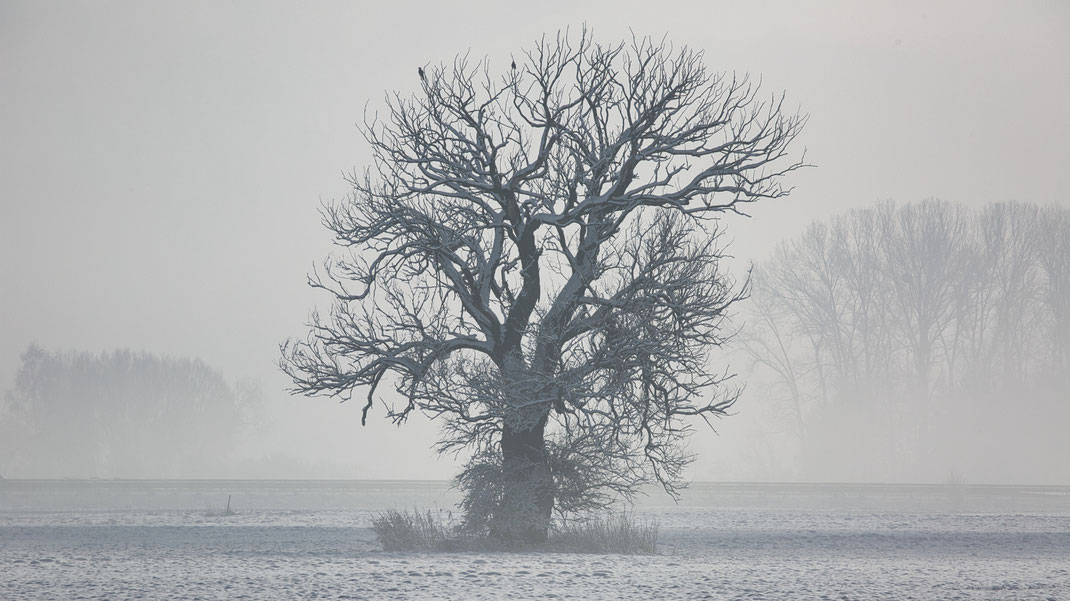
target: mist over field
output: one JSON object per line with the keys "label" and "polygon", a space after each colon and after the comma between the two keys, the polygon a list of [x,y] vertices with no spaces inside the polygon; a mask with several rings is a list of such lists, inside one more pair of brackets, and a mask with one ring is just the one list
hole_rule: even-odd
{"label": "mist over field", "polygon": [[17,0],[0,4],[0,491],[0,598],[637,598],[1054,599],[1070,596],[1070,115],[1070,8],[1058,2],[542,3],[158,2],[46,3]]}
{"label": "mist over field", "polygon": [[[724,221],[736,273],[769,258],[777,244],[802,235],[808,223],[888,199],[911,204],[933,197],[977,210],[1006,200],[1066,207],[1069,122],[1061,108],[1066,97],[1067,14],[1059,5],[849,5],[694,8],[705,17],[681,19],[652,6],[605,12],[587,4],[550,5],[518,22],[504,5],[459,12],[445,5],[421,8],[423,18],[413,20],[403,7],[367,9],[328,5],[301,11],[279,5],[263,5],[253,18],[236,6],[85,7],[8,3],[3,9],[2,75],[5,82],[1,245],[0,389],[13,390],[23,352],[34,343],[49,352],[108,353],[123,349],[203,362],[231,382],[251,381],[262,390],[260,406],[233,440],[232,461],[225,468],[189,467],[185,475],[446,478],[456,466],[428,450],[437,438],[437,426],[418,416],[398,430],[373,409],[370,427],[360,428],[357,404],[288,397],[287,380],[276,368],[279,341],[300,334],[308,310],[325,300],[304,285],[305,276],[329,248],[317,211],[320,201],[343,196],[346,186],[339,174],[367,163],[367,150],[352,124],[378,109],[385,90],[415,90],[416,67],[470,50],[505,68],[519,41],[536,38],[565,24],[587,21],[604,40],[647,31],[705,51],[710,68],[757,74],[810,117],[802,144],[815,167],[792,174],[792,196],[749,206],[750,218],[727,214]],[[715,422],[719,436],[700,428],[689,444],[698,457],[688,474],[698,480],[824,479],[941,481],[954,471],[971,482],[1065,481],[1065,472],[990,464],[963,459],[871,475],[836,467],[838,450],[802,465],[782,433],[784,412],[755,376],[730,419]],[[965,426],[958,433],[967,447],[1027,449],[1035,439],[1026,425],[1061,421],[1039,418],[1021,389],[1008,388],[997,408],[956,410],[1001,426],[981,433]],[[6,476],[123,476],[122,470],[70,465],[41,471],[26,461],[1,468]],[[510,27],[474,27],[459,41],[469,11],[484,23],[510,23]],[[1056,463],[1065,446],[1032,454],[1032,463]],[[732,371],[750,378],[747,361],[732,359]],[[413,43],[397,43],[393,30],[402,29]],[[1067,390],[1054,382],[1045,389],[1057,395]],[[837,427],[836,439],[856,436]]]}

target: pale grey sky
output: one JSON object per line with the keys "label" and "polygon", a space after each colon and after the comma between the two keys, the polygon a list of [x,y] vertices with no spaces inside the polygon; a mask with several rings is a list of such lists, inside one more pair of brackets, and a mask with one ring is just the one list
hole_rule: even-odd
{"label": "pale grey sky", "polygon": [[[586,23],[600,40],[619,40],[633,30],[704,50],[710,68],[761,74],[768,92],[787,90],[789,104],[811,115],[800,141],[817,167],[791,177],[796,192],[787,200],[753,208],[754,219],[729,221],[736,256],[756,259],[780,238],[798,232],[809,220],[884,198],[913,201],[932,196],[973,204],[1014,199],[1070,206],[1070,9],[1062,2],[824,2],[818,3],[670,2],[233,2],[5,2],[0,9],[0,389],[10,388],[21,350],[33,341],[49,348],[100,350],[124,347],[202,358],[232,378],[256,377],[272,399],[274,420],[265,426],[263,447],[349,465],[344,475],[362,477],[447,477],[451,468],[428,461],[432,430],[425,423],[399,432],[382,420],[358,432],[359,408],[322,400],[282,399],[283,378],[274,368],[279,340],[301,333],[308,309],[321,298],[304,287],[304,274],[327,250],[329,240],[316,212],[320,201],[345,192],[340,173],[361,165],[368,155],[353,124],[380,105],[386,90],[414,91],[417,66],[470,51],[500,68],[541,34]],[[731,419],[718,439],[703,433],[694,448],[713,457],[732,453]],[[732,477],[713,460],[699,460],[696,477]]]}

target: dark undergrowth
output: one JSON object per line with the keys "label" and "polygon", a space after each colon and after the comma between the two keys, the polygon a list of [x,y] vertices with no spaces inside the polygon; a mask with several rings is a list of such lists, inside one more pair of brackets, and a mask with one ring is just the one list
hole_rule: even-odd
{"label": "dark undergrowth", "polygon": [[540,545],[530,545],[504,542],[487,537],[463,533],[439,512],[391,509],[378,515],[373,521],[373,528],[384,551],[393,552],[541,552],[607,554],[649,555],[657,553],[658,525],[655,521],[641,520],[632,514],[620,513],[557,524],[550,530],[548,543]]}

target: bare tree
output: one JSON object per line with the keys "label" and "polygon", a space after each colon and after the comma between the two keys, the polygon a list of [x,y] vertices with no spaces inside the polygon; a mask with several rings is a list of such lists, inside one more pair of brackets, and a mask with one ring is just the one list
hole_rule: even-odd
{"label": "bare tree", "polygon": [[933,388],[937,378],[936,365],[946,360],[947,342],[956,314],[956,301],[968,263],[968,249],[965,243],[967,216],[965,207],[929,198],[921,203],[903,205],[882,213],[878,234],[881,238],[883,276],[890,292],[893,331],[901,342],[912,368],[907,377],[914,389],[910,395],[915,405],[908,411],[915,417],[916,435],[924,439],[931,435]]}
{"label": "bare tree", "polygon": [[628,492],[652,478],[674,492],[687,459],[679,443],[687,431],[682,417],[722,415],[736,394],[722,385],[728,374],[708,368],[706,351],[722,342],[721,318],[741,291],[720,270],[714,216],[753,201],[787,195],[780,178],[802,164],[786,156],[805,119],[784,112],[783,97],[761,98],[758,86],[745,77],[706,71],[701,53],[643,39],[603,47],[585,33],[540,40],[501,78],[490,76],[490,62],[457,58],[452,65],[428,68],[414,97],[391,96],[385,118],[366,120],[363,132],[374,153],[373,166],[349,178],[353,193],[323,210],[324,221],[343,250],[308,281],[332,293],[336,302],[328,316],[312,315],[308,338],[283,344],[281,366],[301,393],[349,397],[358,391],[365,395],[364,418],[390,382],[402,401],[389,404],[388,415],[400,423],[415,410],[446,418],[442,450],[474,449],[476,458],[465,475],[496,473],[485,523],[498,537],[531,541],[544,540],[557,495],[572,489],[551,466],[554,456],[598,467],[592,493]]}
{"label": "bare tree", "polygon": [[1041,239],[1039,244],[1038,261],[1044,273],[1044,280],[1041,297],[1047,309],[1050,325],[1048,329],[1052,363],[1052,371],[1062,377],[1064,382],[1070,382],[1070,308],[1070,211],[1053,207],[1042,208],[1038,234]]}
{"label": "bare tree", "polygon": [[786,390],[792,429],[798,438],[801,447],[805,450],[805,426],[804,409],[807,399],[807,378],[814,370],[813,364],[801,357],[797,349],[799,345],[792,335],[798,333],[792,314],[787,314],[785,305],[776,299],[776,291],[772,289],[765,273],[760,272],[752,275],[750,282],[752,294],[749,299],[747,319],[737,339],[737,345],[750,357],[753,368],[766,371],[772,375],[772,387]]}

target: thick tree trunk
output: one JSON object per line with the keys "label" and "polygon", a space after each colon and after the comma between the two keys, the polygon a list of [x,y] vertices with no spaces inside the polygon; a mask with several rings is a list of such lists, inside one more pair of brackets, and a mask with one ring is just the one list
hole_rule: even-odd
{"label": "thick tree trunk", "polygon": [[506,542],[538,545],[547,541],[554,500],[554,489],[544,437],[546,420],[544,416],[539,422],[526,428],[506,424],[503,429],[501,444],[503,460],[503,493],[499,510],[492,528],[492,535]]}

